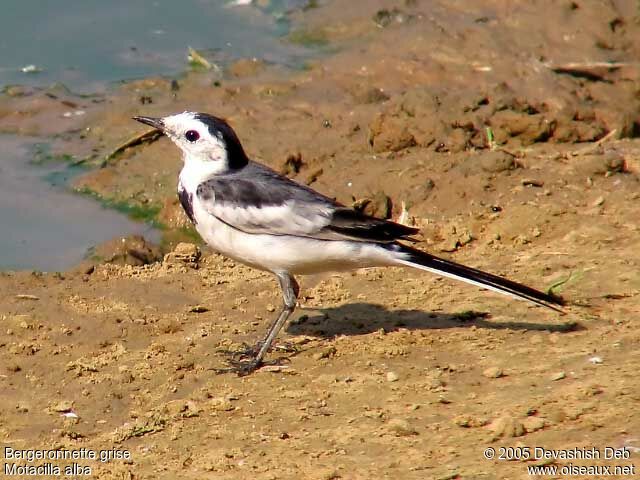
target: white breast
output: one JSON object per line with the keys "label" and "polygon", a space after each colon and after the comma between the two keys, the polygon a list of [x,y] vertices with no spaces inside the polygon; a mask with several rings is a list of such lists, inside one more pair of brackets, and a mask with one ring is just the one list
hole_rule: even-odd
{"label": "white breast", "polygon": [[297,236],[244,233],[222,222],[207,212],[198,198],[194,195],[193,200],[194,217],[197,221],[196,229],[206,243],[217,252],[255,268],[275,272],[288,272],[294,274],[311,274],[329,271],[338,271],[364,267],[390,265],[396,263],[390,252],[373,244],[350,241],[329,241]]}
{"label": "white breast", "polygon": [[[195,228],[206,243],[219,253],[256,268],[274,272],[288,272],[294,274],[310,274],[331,271],[347,270],[361,267],[390,265],[396,263],[389,251],[369,243],[345,240],[341,241],[328,241],[299,236],[245,233],[224,223],[208,212],[196,194],[198,186],[204,181],[217,173],[219,166],[209,162],[201,162],[197,160],[185,159],[185,165],[180,175],[180,184],[191,196],[194,218],[196,222]],[[208,204],[216,199],[207,199]]]}

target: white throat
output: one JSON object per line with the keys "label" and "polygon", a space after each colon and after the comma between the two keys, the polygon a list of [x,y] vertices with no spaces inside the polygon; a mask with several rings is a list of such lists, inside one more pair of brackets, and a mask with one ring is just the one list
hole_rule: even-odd
{"label": "white throat", "polygon": [[185,190],[189,192],[195,192],[197,188],[201,183],[226,170],[226,167],[223,161],[206,160],[202,160],[196,157],[190,156],[185,156],[184,161],[184,165],[179,177],[180,183]]}

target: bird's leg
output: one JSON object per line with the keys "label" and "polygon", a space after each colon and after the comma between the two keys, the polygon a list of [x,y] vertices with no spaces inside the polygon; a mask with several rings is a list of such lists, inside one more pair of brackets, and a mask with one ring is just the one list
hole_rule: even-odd
{"label": "bird's leg", "polygon": [[263,364],[263,360],[270,348],[275,338],[294,310],[299,292],[299,286],[293,276],[287,273],[277,273],[276,275],[283,294],[283,306],[278,316],[269,328],[263,340],[257,343],[254,348],[247,349],[239,355],[246,358],[230,361],[231,367],[222,371],[234,371],[240,375],[246,375],[253,372]]}

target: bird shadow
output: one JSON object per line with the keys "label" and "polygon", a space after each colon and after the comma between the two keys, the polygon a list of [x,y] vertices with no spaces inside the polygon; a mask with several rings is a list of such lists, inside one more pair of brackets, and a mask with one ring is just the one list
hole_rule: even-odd
{"label": "bird shadow", "polygon": [[419,310],[390,310],[381,305],[366,303],[352,303],[331,308],[305,309],[303,314],[288,325],[287,332],[294,335],[310,335],[322,337],[333,337],[337,335],[362,335],[383,329],[386,333],[400,329],[417,330],[457,328],[468,326],[497,330],[532,331],[541,331],[567,333],[585,329],[578,322],[544,323],[521,321],[498,321],[488,320],[491,316],[489,312],[469,311],[454,313],[431,312]]}

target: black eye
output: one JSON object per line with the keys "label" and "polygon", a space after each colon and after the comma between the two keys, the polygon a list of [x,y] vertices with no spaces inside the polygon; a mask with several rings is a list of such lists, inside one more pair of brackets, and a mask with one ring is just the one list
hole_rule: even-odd
{"label": "black eye", "polygon": [[200,137],[199,133],[197,131],[193,130],[190,130],[185,133],[185,136],[188,141],[193,143],[193,142],[197,141]]}

